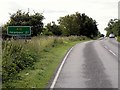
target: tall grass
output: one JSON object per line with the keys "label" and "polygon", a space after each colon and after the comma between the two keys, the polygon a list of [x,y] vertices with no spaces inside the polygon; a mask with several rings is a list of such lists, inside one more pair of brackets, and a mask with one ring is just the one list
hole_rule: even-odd
{"label": "tall grass", "polygon": [[118,42],[120,42],[120,36],[118,36],[117,39]]}
{"label": "tall grass", "polygon": [[49,50],[49,48],[53,48],[57,45],[59,44],[63,44],[64,46],[64,44],[72,41],[81,40],[79,41],[84,40],[88,39],[87,38],[83,36],[81,37],[77,36],[63,37],[56,37],[50,36],[52,37],[35,37],[30,40],[26,42],[23,40],[15,40],[7,41],[3,41],[2,46],[2,74],[3,84],[7,83],[8,82],[13,80],[14,79],[18,79],[17,74],[21,71],[27,68],[28,67],[32,67],[35,62],[37,62],[37,61],[40,57],[42,51],[48,52]]}

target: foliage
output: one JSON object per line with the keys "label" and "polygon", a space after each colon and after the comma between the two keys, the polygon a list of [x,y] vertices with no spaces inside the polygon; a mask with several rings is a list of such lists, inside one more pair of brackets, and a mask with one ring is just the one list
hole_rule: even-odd
{"label": "foliage", "polygon": [[3,34],[6,34],[7,26],[31,26],[32,34],[32,36],[36,36],[40,33],[41,33],[43,28],[43,24],[42,19],[43,21],[44,17],[42,14],[38,13],[34,13],[33,16],[31,13],[30,15],[28,11],[27,13],[25,12],[20,11],[22,10],[18,10],[18,11],[10,16],[10,20],[8,21],[6,25],[4,25]]}
{"label": "foliage", "polygon": [[43,31],[42,33],[41,31],[41,35],[50,36],[54,35],[53,34],[48,28],[44,28]]}
{"label": "foliage", "polygon": [[[49,36],[43,37],[44,36],[40,37],[35,37],[30,41],[26,42],[19,40],[21,41],[9,41],[9,42],[14,44],[11,46],[19,47],[19,46],[21,42],[21,47],[25,49],[24,50],[32,52],[36,52],[37,53],[33,53],[34,55],[35,54],[37,58],[36,58],[35,62],[19,72],[16,72],[15,67],[12,67],[12,73],[14,73],[14,75],[10,76],[4,77],[6,73],[11,72],[11,71],[3,69],[5,73],[3,75],[4,78],[8,78],[8,80],[2,82],[5,82],[2,85],[3,88],[10,88],[14,89],[19,88],[44,88],[48,83],[48,82],[52,76],[54,72],[60,63],[63,57],[69,48],[79,42],[85,40],[83,39],[87,40],[87,37],[83,36],[79,37],[80,36],[61,37],[57,37]],[[14,64],[12,61],[14,60],[12,59],[5,59],[4,57],[4,61],[8,61]],[[5,50],[7,52],[10,50],[8,49],[4,49],[5,51],[3,51],[4,55],[6,55]],[[3,45],[3,49],[5,45],[10,46],[7,44],[8,42],[4,42]],[[4,64],[5,67],[10,67],[8,66],[12,64],[7,63],[9,64]],[[24,53],[25,55],[22,55],[22,58],[26,58],[28,57],[23,57],[27,55]],[[15,53],[19,53],[19,50],[17,50],[14,54],[15,56]],[[11,57],[10,54],[9,54],[10,58]],[[16,60],[17,61],[18,61],[17,57]],[[21,60],[22,62],[22,59]],[[31,54],[32,55],[32,53]]]}
{"label": "foliage", "polygon": [[60,26],[60,27],[62,31],[63,35],[67,36],[74,35],[79,35],[80,36],[81,35],[86,36],[92,38],[97,36],[98,34],[98,30],[97,26],[96,21],[84,14],[81,15],[81,14],[77,12],[76,14],[68,15],[64,17],[60,17],[59,21],[58,19]]}
{"label": "foliage", "polygon": [[49,23],[44,27],[46,27],[45,30],[46,31],[49,33],[50,33],[56,36],[60,36],[62,34],[61,30],[58,25],[55,24],[55,22],[51,22],[53,23]]}
{"label": "foliage", "polygon": [[88,38],[82,36],[82,37],[77,36],[65,37],[56,37],[50,36],[52,37],[35,37],[30,41],[26,42],[21,40],[14,41],[16,40],[7,41],[3,41],[2,50],[3,48],[2,53],[3,53],[2,62],[2,74],[3,83],[5,86],[6,88],[7,83],[13,81],[14,79],[18,79],[17,74],[23,70],[24,70],[29,67],[35,68],[33,66],[35,62],[36,62],[40,59],[41,61],[41,51],[48,52],[49,52],[50,48],[49,50],[50,46],[52,48],[53,46],[53,48],[57,45],[63,44],[62,45],[71,41],[81,40],[79,41],[84,40]]}
{"label": "foliage", "polygon": [[19,9],[16,13],[12,14],[11,13],[10,20],[6,23],[8,24],[4,25],[3,30],[3,38],[9,37],[11,37],[6,34],[7,33],[6,30],[8,26],[31,26],[32,34],[32,36],[36,36],[41,34],[43,35],[52,36],[50,35],[59,36],[68,36],[75,35],[79,36],[83,35],[81,36],[86,36],[92,38],[97,37],[99,33],[97,26],[97,22],[83,13],[84,14],[81,14],[77,12],[75,14],[67,15],[63,17],[60,17],[58,21],[58,25],[53,21],[52,23],[48,23],[43,29],[43,24],[42,19],[43,21],[44,17],[43,15],[39,13],[29,14],[29,12],[25,13],[27,12],[23,12],[20,10]]}
{"label": "foliage", "polygon": [[20,72],[20,71],[25,69],[26,67],[31,66],[32,66],[32,64],[36,61],[38,57],[37,56],[37,52],[35,51],[33,52],[28,49],[27,49],[23,46],[19,43],[21,42],[13,42],[13,41],[11,42],[7,41],[3,41],[3,46],[2,44],[3,48],[3,55],[2,59],[3,59],[2,65],[2,69],[3,73],[2,71],[3,79],[2,77],[3,83],[7,81],[14,79],[10,77],[14,77],[15,75],[16,74]]}
{"label": "foliage", "polygon": [[112,33],[116,36],[120,36],[120,20],[114,19],[115,20],[111,19],[108,24],[108,25],[105,29],[107,32],[106,36],[109,36],[110,33]]}
{"label": "foliage", "polygon": [[100,34],[100,37],[104,37],[105,35],[104,34]]}
{"label": "foliage", "polygon": [[120,42],[120,36],[118,36],[117,39],[118,42]]}

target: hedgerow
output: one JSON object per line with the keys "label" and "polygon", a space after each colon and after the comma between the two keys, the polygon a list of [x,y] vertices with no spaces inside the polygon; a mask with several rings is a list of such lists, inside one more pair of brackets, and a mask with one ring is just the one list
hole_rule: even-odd
{"label": "hedgerow", "polygon": [[13,80],[14,79],[18,79],[17,76],[18,73],[23,70],[27,68],[27,67],[31,67],[34,68],[33,66],[36,61],[37,63],[37,60],[40,60],[40,56],[42,51],[49,52],[49,48],[53,48],[57,45],[59,44],[63,44],[72,41],[80,40],[84,40],[87,39],[87,38],[83,36],[81,37],[77,36],[65,37],[56,37],[50,36],[52,37],[35,37],[30,40],[26,42],[23,40],[19,40],[3,41],[2,44],[2,80],[4,85],[6,83]]}

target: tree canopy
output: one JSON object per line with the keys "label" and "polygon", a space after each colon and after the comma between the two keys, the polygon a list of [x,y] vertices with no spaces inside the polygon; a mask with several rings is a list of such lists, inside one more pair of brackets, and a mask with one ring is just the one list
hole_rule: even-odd
{"label": "tree canopy", "polygon": [[108,25],[105,29],[107,32],[106,36],[107,36],[111,33],[115,34],[115,36],[120,36],[120,20],[116,19],[111,19],[108,24]]}
{"label": "tree canopy", "polygon": [[63,35],[68,35],[66,36],[73,35],[79,35],[80,36],[81,35],[86,36],[92,38],[97,36],[98,34],[98,30],[96,21],[84,14],[81,14],[77,12],[76,14],[68,15],[64,17],[60,17],[60,19],[58,21],[60,25],[60,27],[62,31]]}
{"label": "tree canopy", "polygon": [[58,36],[62,35],[61,29],[60,28],[58,24],[57,26],[53,20],[52,24],[51,22],[49,23],[45,26],[45,30],[42,32],[46,35],[54,35]]}
{"label": "tree canopy", "polygon": [[27,12],[21,12],[23,11],[19,10],[18,11],[10,16],[10,20],[7,22],[6,27],[9,26],[31,26],[32,36],[36,36],[40,33],[41,33],[43,28],[43,24],[42,19],[43,21],[44,17],[42,14],[38,13],[33,12],[35,13],[33,14],[29,14],[29,12],[25,13]]}
{"label": "tree canopy", "polygon": [[84,14],[81,14],[77,12],[75,14],[67,15],[63,17],[61,17],[58,19],[58,23],[57,25],[54,21],[50,23],[49,23],[44,27],[43,27],[44,25],[42,21],[43,21],[44,17],[41,13],[35,13],[34,11],[34,14],[30,14],[29,12],[25,13],[27,12],[23,12],[20,10],[19,9],[16,13],[12,14],[11,13],[10,19],[7,23],[5,26],[4,24],[3,33],[7,34],[6,33],[6,27],[9,26],[31,26],[32,34],[32,36],[36,36],[41,34],[46,35],[51,35],[62,36],[60,35],[65,36],[75,35],[80,36],[86,36],[92,38],[97,37],[99,33],[97,26],[97,22],[83,13]]}

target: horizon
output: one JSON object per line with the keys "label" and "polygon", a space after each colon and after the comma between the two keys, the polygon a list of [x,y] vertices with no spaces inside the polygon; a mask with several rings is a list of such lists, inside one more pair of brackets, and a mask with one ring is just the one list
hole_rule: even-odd
{"label": "horizon", "polygon": [[[57,19],[58,21],[59,17],[63,17],[69,14],[74,14],[75,12],[84,13],[88,16],[97,21],[99,31],[103,34],[106,34],[106,31],[103,29],[106,28],[108,23],[110,19],[117,19],[118,17],[118,0],[108,0],[104,1],[98,0],[99,1],[93,0],[87,0],[89,1],[81,0],[70,1],[66,0],[50,0],[52,1],[46,0],[35,0],[27,1],[29,0],[23,1],[24,0],[19,1],[13,0],[3,0],[5,1],[0,1],[2,3],[0,3],[3,8],[1,8],[0,25],[4,25],[10,19],[10,15],[8,14],[12,13],[10,14],[16,13],[17,10],[21,10],[27,12],[29,8],[30,13],[34,13],[34,11],[36,12],[43,13],[43,15],[45,18],[43,21],[44,24],[46,24],[53,21],[57,23]],[[25,3],[20,3],[23,2]]]}

